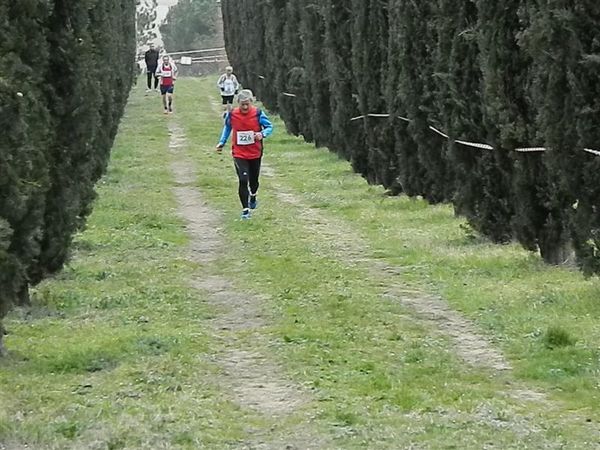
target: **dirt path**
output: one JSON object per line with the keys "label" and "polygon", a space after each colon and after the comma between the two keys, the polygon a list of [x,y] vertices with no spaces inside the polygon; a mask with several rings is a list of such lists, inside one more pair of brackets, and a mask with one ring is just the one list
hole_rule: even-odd
{"label": "dirt path", "polygon": [[[499,349],[495,348],[483,335],[478,332],[474,324],[452,309],[442,298],[409,287],[400,279],[404,268],[392,266],[380,260],[369,256],[370,250],[368,242],[342,223],[328,219],[313,208],[307,207],[306,203],[274,181],[278,198],[283,202],[293,205],[308,228],[318,235],[328,250],[351,266],[364,266],[369,276],[375,279],[381,279],[387,291],[386,296],[398,301],[414,310],[420,319],[445,336],[449,337],[457,354],[467,363],[477,367],[499,372],[510,370],[511,366]],[[274,170],[268,166],[262,174],[271,178],[274,174]]]}
{"label": "dirt path", "polygon": [[[365,269],[365,276],[378,281],[386,288],[385,296],[410,308],[415,313],[414,317],[431,331],[449,339],[456,354],[468,364],[476,368],[490,371],[492,375],[499,377],[505,387],[499,394],[516,400],[520,403],[529,402],[536,404],[542,409],[561,410],[560,406],[548,398],[545,392],[532,389],[515,380],[511,375],[512,367],[500,350],[477,330],[477,326],[458,312],[452,309],[443,298],[406,285],[401,276],[405,269],[399,266],[391,265],[370,255],[371,251],[368,241],[354,231],[342,221],[329,219],[314,208],[307,206],[305,201],[275,180],[276,171],[267,165],[261,174],[270,179],[279,200],[292,206],[299,212],[298,216],[315,236],[319,236],[317,246],[321,246],[320,254],[331,254],[351,267],[359,267]],[[531,418],[516,414],[505,425],[511,427],[517,433],[523,434],[523,430],[532,430],[536,423]],[[565,422],[576,423],[584,423],[585,419],[574,413],[562,418]],[[598,431],[594,426],[589,425],[590,436],[598,436]]]}
{"label": "dirt path", "polygon": [[[302,407],[312,400],[310,394],[286,378],[280,367],[266,356],[264,349],[266,344],[259,331],[269,324],[261,297],[238,291],[231,281],[225,278],[208,274],[210,263],[218,259],[224,248],[224,240],[220,230],[221,222],[219,213],[207,206],[197,188],[193,187],[197,174],[194,164],[183,152],[186,142],[184,131],[174,122],[169,122],[170,151],[173,155],[172,171],[176,182],[174,191],[179,207],[179,212],[186,222],[186,229],[190,239],[190,259],[202,267],[191,282],[192,286],[206,296],[207,300],[218,312],[212,322],[214,336],[221,344],[222,351],[212,357],[221,370],[221,376],[217,381],[234,402],[267,418],[280,422],[285,418],[301,411]],[[307,425],[304,429],[277,430],[277,426],[268,430],[249,430],[254,435],[251,441],[235,448],[268,449],[294,449],[323,448],[321,439]],[[255,338],[251,346],[241,335],[251,333]]]}

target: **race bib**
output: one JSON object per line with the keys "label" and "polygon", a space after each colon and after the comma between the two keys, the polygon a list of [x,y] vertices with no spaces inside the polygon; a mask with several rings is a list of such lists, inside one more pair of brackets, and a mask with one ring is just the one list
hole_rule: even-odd
{"label": "race bib", "polygon": [[250,145],[255,143],[255,132],[253,131],[238,131],[237,134],[237,145],[243,146],[244,145]]}
{"label": "race bib", "polygon": [[224,93],[227,95],[234,95],[235,93],[235,85],[233,81],[231,80],[225,80],[224,83]]}

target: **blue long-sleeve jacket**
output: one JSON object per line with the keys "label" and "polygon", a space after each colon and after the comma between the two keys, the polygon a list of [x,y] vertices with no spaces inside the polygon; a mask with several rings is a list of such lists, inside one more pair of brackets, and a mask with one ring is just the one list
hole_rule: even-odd
{"label": "blue long-sleeve jacket", "polygon": [[[262,128],[261,132],[264,138],[268,138],[273,132],[273,126],[271,122],[264,112],[265,111],[260,110],[259,118],[259,122]],[[219,143],[220,146],[224,146],[229,138],[231,134],[232,130],[231,121],[231,114],[227,112],[224,125]]]}

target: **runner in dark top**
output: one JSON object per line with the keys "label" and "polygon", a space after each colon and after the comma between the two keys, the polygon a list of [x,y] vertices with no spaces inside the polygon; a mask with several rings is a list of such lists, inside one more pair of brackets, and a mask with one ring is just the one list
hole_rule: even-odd
{"label": "runner in dark top", "polygon": [[154,44],[149,44],[149,50],[145,54],[145,61],[147,69],[147,92],[150,92],[152,89],[152,80],[154,77],[154,90],[158,89],[159,80],[156,75],[156,71],[158,66],[159,56],[159,50],[155,49]]}

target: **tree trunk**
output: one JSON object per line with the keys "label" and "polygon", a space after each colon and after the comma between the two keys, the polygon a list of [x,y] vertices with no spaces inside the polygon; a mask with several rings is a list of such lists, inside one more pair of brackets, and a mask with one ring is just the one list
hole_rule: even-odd
{"label": "tree trunk", "polygon": [[1,320],[0,322],[0,358],[6,356],[7,356],[7,352],[4,346],[3,342],[3,338],[5,334],[5,330],[3,326]]}
{"label": "tree trunk", "polygon": [[540,255],[547,264],[559,266],[560,265],[572,265],[575,261],[575,255],[572,243],[569,239],[568,241],[553,243],[549,243],[545,246],[540,245]]}

